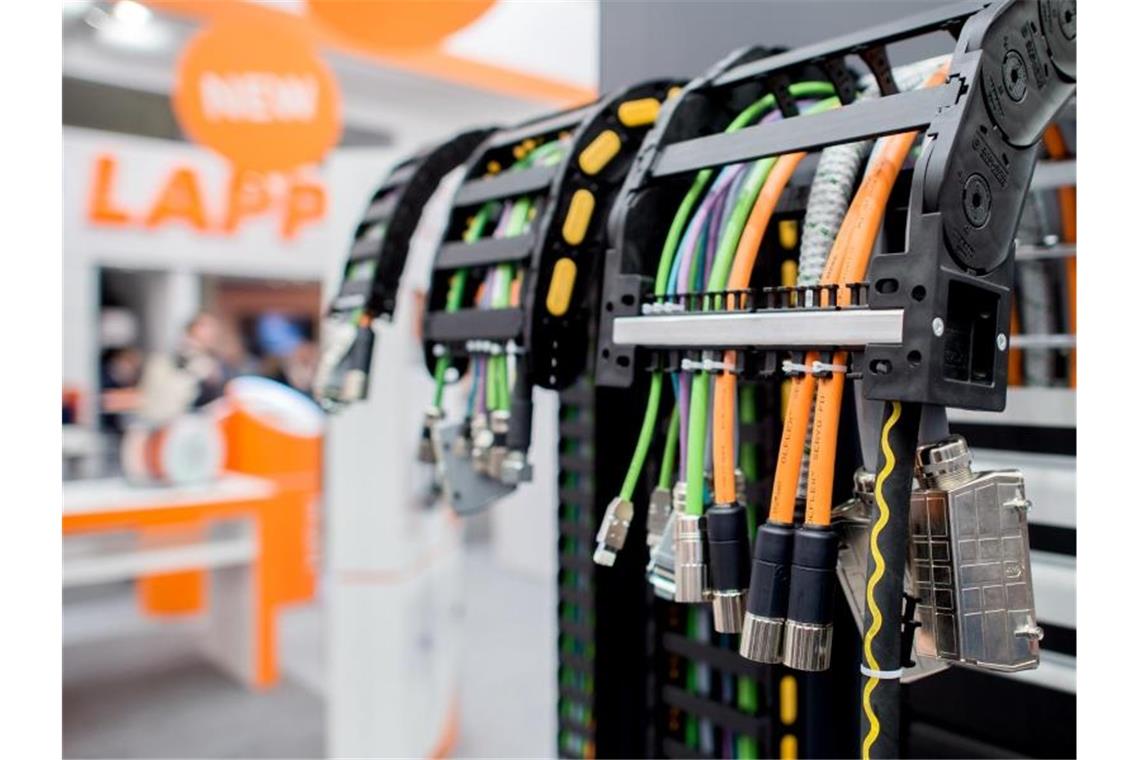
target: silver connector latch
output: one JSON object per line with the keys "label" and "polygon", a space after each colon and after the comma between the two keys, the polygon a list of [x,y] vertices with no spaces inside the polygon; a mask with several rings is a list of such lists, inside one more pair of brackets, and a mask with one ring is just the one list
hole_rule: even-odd
{"label": "silver connector latch", "polygon": [[634,513],[632,502],[619,498],[612,499],[608,505],[596,537],[597,545],[593,558],[595,563],[606,566],[612,566],[615,562],[617,553],[623,548]]}
{"label": "silver connector latch", "polygon": [[649,501],[646,530],[646,543],[651,550],[660,543],[668,520],[673,510],[672,498],[670,492],[666,489],[659,486],[652,491]]}
{"label": "silver connector latch", "polygon": [[688,514],[678,514],[674,524],[674,550],[676,566],[676,584],[675,601],[682,603],[697,603],[705,601],[708,588],[708,572],[704,550],[704,539],[701,516]]}
{"label": "silver connector latch", "polygon": [[918,654],[953,663],[1006,672],[1035,668],[1039,664],[1041,628],[1037,625],[1031,572],[1024,477],[1017,471],[973,472],[969,447],[961,436],[952,436],[942,441],[917,448],[916,472],[920,485],[911,498],[909,571],[914,595],[918,598],[915,649]]}

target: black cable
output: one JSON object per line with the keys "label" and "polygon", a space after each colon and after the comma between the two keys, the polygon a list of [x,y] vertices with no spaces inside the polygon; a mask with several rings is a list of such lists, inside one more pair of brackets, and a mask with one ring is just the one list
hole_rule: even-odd
{"label": "black cable", "polygon": [[872,510],[867,595],[864,623],[861,754],[862,758],[897,758],[900,751],[901,652],[903,581],[908,535],[909,510],[918,433],[922,407],[919,403],[887,402],[884,411],[874,503]]}

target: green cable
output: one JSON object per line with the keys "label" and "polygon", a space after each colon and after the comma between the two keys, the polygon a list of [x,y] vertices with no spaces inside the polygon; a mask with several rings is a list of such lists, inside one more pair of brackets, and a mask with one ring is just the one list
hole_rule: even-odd
{"label": "green cable", "polygon": [[709,374],[699,371],[692,378],[690,397],[690,409],[687,444],[688,448],[686,476],[686,499],[685,510],[687,514],[699,516],[703,514],[704,506],[704,465],[708,418],[707,407],[709,388]]}
{"label": "green cable", "polygon": [[[458,310],[461,304],[468,277],[468,269],[460,269],[452,275],[447,296],[445,308],[445,312],[454,312]],[[494,209],[494,204],[489,202],[483,205],[476,214],[470,226],[465,232],[463,238],[464,242],[471,243],[481,238],[491,214]],[[434,371],[435,389],[433,399],[433,405],[437,408],[441,406],[443,393],[447,370],[450,366],[450,356],[446,353],[437,358]]]}
{"label": "green cable", "polygon": [[[664,244],[655,279],[654,294],[660,296],[665,294],[673,260],[691,214],[712,176],[714,169],[708,168],[699,171],[675,213]],[[644,462],[645,454],[637,454],[648,450],[656,423],[657,406],[652,404],[653,394],[651,385],[650,402],[647,407],[635,453],[626,476],[625,483],[636,483]],[[745,127],[774,107],[776,103],[774,95],[769,94],[756,101],[735,117],[726,129],[726,133],[737,131]],[[808,81],[789,85],[789,93],[793,98],[834,96],[834,87],[828,82]],[[654,372],[652,382],[658,383],[658,402],[661,372]],[[628,500],[632,495],[632,486],[628,496],[622,496]]]}
{"label": "green cable", "polygon": [[646,410],[632,460],[622,485],[619,497],[625,501],[631,501],[646,457],[650,446],[659,408],[663,381],[663,376],[659,371],[652,375]]}
{"label": "green cable", "polygon": [[674,473],[674,468],[676,463],[679,438],[680,406],[675,404],[671,417],[662,458],[662,463],[658,485],[659,487],[667,490],[671,489]]}

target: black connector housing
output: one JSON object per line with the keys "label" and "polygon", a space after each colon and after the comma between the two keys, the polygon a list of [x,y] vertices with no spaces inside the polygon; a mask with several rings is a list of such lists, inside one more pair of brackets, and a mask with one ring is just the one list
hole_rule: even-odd
{"label": "black connector housing", "polygon": [[793,547],[795,532],[792,526],[767,523],[758,528],[754,548],[747,606],[747,611],[756,616],[772,619],[781,619],[786,617]]}
{"label": "black connector housing", "polygon": [[711,586],[714,591],[739,591],[747,588],[749,581],[749,556],[747,518],[744,507],[737,504],[727,505],[717,505],[705,513],[708,549],[708,558]]}
{"label": "black connector housing", "polygon": [[803,526],[795,532],[794,553],[791,569],[788,596],[787,619],[799,622],[825,625],[831,623],[835,589],[835,571],[838,555],[838,535],[828,527]]}

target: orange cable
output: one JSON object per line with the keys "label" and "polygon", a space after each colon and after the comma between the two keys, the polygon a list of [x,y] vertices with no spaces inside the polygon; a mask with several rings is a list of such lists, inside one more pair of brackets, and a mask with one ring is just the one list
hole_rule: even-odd
{"label": "orange cable", "polygon": [[[822,278],[823,284],[845,285],[862,279],[865,275],[892,188],[917,136],[917,131],[884,137],[881,148],[851,203],[832,248]],[[838,429],[845,373],[834,372],[817,380],[813,427],[810,447],[805,525],[824,527],[830,525]],[[923,83],[927,88],[942,83],[946,76],[946,67],[941,67]],[[847,362],[847,351],[836,351],[831,362],[842,367]],[[841,306],[850,303],[850,292],[844,287],[839,287],[838,302]]]}
{"label": "orange cable", "polygon": [[[779,200],[797,167],[806,154],[800,152],[781,156],[775,163],[754,203],[735,252],[727,286],[728,291],[741,291],[749,286],[761,243]],[[716,377],[714,392],[714,418],[713,422],[714,492],[716,504],[731,504],[736,500],[735,453],[736,378],[734,372],[724,371]],[[735,366],[736,351],[726,351],[724,357],[725,366]],[[729,297],[727,308],[739,308],[739,302]]]}
{"label": "orange cable", "polygon": [[[1076,188],[1072,186],[1058,188],[1057,193],[1059,207],[1061,215],[1061,236],[1063,241],[1070,244],[1076,244]],[[1077,266],[1075,255],[1065,258],[1068,300],[1069,329],[1076,335],[1077,308],[1076,291]],[[1043,135],[1043,144],[1049,156],[1054,159],[1065,158],[1068,154],[1060,128],[1054,122]],[[1076,388],[1076,348],[1069,353],[1069,386]]]}

